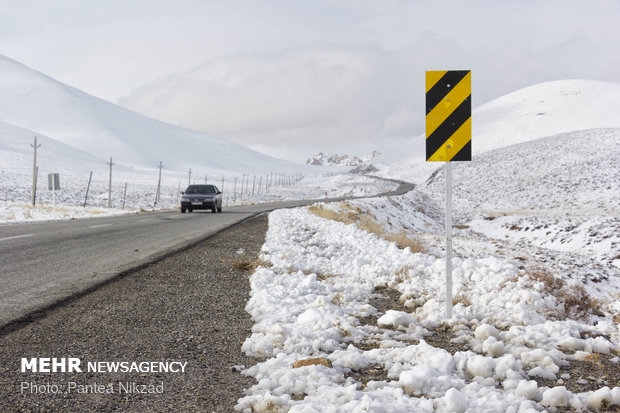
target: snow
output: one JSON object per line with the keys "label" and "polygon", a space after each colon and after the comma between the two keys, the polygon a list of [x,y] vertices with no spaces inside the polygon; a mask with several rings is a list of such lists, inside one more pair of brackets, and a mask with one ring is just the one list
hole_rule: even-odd
{"label": "snow", "polygon": [[[595,384],[563,371],[598,356],[614,361],[620,349],[620,329],[615,319],[620,316],[620,283],[618,206],[620,198],[620,120],[608,104],[619,101],[620,86],[588,81],[568,81],[539,85],[519,91],[479,109],[478,144],[474,162],[454,164],[453,318],[445,319],[445,258],[443,226],[444,183],[442,170],[413,158],[381,166],[381,175],[411,179],[418,183],[416,190],[399,197],[363,199],[272,212],[261,258],[270,265],[258,269],[250,278],[252,290],[246,309],[256,323],[241,350],[265,360],[243,371],[258,380],[237,403],[237,411],[258,411],[263,401],[276,399],[282,411],[461,411],[536,411],[558,408],[602,410],[606,405],[620,405],[620,388],[601,377]],[[333,367],[309,366],[302,373],[291,367],[295,360],[319,356],[329,359]],[[414,240],[406,246],[394,234]],[[588,391],[576,391],[574,385],[590,386]],[[575,115],[577,106],[588,116]]]}
{"label": "snow", "polygon": [[[399,147],[371,161],[382,176],[416,182],[416,190],[399,197],[357,199],[272,212],[261,258],[266,264],[250,275],[251,293],[246,309],[256,323],[241,350],[262,360],[242,371],[257,381],[237,402],[238,411],[328,412],[333,411],[418,412],[539,411],[549,408],[600,409],[609,404],[620,405],[620,389],[602,378],[589,391],[571,391],[571,384],[589,385],[587,379],[561,371],[598,356],[617,364],[620,343],[620,266],[619,251],[620,151],[620,85],[584,80],[548,82],[508,94],[473,111],[473,162],[454,164],[453,318],[445,319],[444,180],[440,165],[423,161],[423,137],[414,138],[406,151]],[[177,208],[180,190],[188,183],[187,169],[193,167],[193,184],[207,179],[223,188],[225,205],[292,199],[319,199],[344,196],[365,196],[393,189],[396,184],[347,173],[345,168],[308,167],[277,160],[224,140],[150,119],[100,100],[29,69],[5,57],[0,58],[0,223],[70,218]],[[37,207],[30,206],[32,178],[32,146],[34,135],[40,144]],[[45,174],[60,173],[61,185],[55,210],[45,184]],[[293,368],[294,362],[310,357],[325,357],[333,366],[317,365]],[[114,156],[112,208],[108,208],[108,157]],[[164,162],[160,203],[154,205],[159,160]],[[87,208],[82,207],[90,171],[93,175]],[[275,183],[281,175],[296,178],[286,185]]]}
{"label": "snow", "polygon": [[541,404],[544,406],[552,407],[563,407],[568,405],[570,400],[570,393],[567,391],[565,386],[560,386],[548,389],[543,393]]}
{"label": "snow", "polygon": [[[557,350],[562,342],[587,351],[604,354],[618,348],[618,328],[611,322],[548,318],[557,301],[542,295],[531,282],[517,276],[519,269],[505,257],[454,258],[455,288],[465,299],[454,307],[454,317],[448,324],[455,337],[473,349],[452,354],[425,341],[425,337],[444,324],[443,259],[424,253],[413,253],[356,226],[322,218],[304,208],[271,212],[268,233],[261,258],[272,263],[271,267],[259,268],[251,277],[252,294],[246,309],[257,323],[242,348],[247,354],[268,359],[244,371],[259,381],[239,403],[237,409],[256,408],[266,394],[276,397],[290,411],[321,410],[333,408],[355,409],[371,401],[387,411],[448,409],[449,404],[465,411],[478,411],[482,407],[499,411],[537,405],[554,406],[584,399],[587,406],[595,405],[588,394],[545,388],[531,383],[536,378],[555,380],[560,366],[570,362],[570,354]],[[362,320],[378,313],[368,301],[377,286],[386,285],[419,303],[411,311],[388,310],[372,325]],[[374,199],[368,208],[376,216],[399,216],[403,205],[415,206],[419,197],[415,192],[395,203],[387,199]],[[327,357],[334,367],[305,367],[309,372],[301,375],[291,367],[293,362],[308,357]],[[387,380],[356,382],[353,372],[371,368],[387,371]],[[579,338],[582,332],[600,334],[595,338]],[[446,396],[449,389],[457,389],[467,402],[453,392]],[[394,402],[394,390],[401,390],[398,403]],[[599,335],[614,337],[614,343]]]}
{"label": "snow", "polygon": [[416,325],[418,324],[415,318],[409,314],[402,311],[389,310],[377,320],[378,325],[383,326],[393,326],[397,328],[400,326],[407,328],[412,324]]}
{"label": "snow", "polygon": [[454,388],[450,388],[446,393],[445,398],[446,409],[451,412],[460,413],[464,412],[467,407],[467,398],[458,390]]}
{"label": "snow", "polygon": [[520,380],[515,391],[517,395],[529,400],[540,401],[542,396],[539,391],[537,382],[534,380]]}

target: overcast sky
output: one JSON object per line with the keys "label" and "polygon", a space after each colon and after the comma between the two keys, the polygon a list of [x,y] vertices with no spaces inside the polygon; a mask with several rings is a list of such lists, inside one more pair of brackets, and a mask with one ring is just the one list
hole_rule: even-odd
{"label": "overcast sky", "polygon": [[384,0],[369,1],[303,0],[139,0],[19,0],[0,0],[0,52],[56,79],[104,99],[121,103],[153,116],[236,141],[271,154],[300,160],[319,150],[358,154],[409,138],[424,132],[424,70],[472,69],[473,107],[520,88],[548,80],[575,78],[606,80],[620,83],[620,0],[424,1]]}

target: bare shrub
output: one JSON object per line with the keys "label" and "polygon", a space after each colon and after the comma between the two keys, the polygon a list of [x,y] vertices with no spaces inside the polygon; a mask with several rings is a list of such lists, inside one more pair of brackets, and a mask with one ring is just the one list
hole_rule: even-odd
{"label": "bare shrub", "polygon": [[562,304],[562,309],[558,308],[558,317],[562,319],[571,318],[582,319],[590,315],[595,314],[600,315],[601,313],[598,302],[590,297],[582,286],[567,286],[563,279],[557,278],[542,268],[535,268],[524,275],[531,279],[531,280],[541,282],[543,286],[543,292],[551,295],[555,297],[558,303]]}

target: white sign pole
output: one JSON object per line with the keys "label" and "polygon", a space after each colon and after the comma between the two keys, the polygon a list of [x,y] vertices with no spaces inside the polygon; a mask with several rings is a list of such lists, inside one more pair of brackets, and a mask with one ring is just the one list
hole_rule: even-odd
{"label": "white sign pole", "polygon": [[452,304],[453,306],[452,297],[452,171],[451,162],[447,161],[445,165],[446,195],[446,218],[445,222],[446,240],[446,312],[448,320],[452,318]]}

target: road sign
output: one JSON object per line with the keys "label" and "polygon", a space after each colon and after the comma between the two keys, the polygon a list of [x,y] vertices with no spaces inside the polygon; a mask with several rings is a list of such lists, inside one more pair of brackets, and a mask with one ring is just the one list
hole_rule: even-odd
{"label": "road sign", "polygon": [[59,174],[57,173],[51,173],[49,174],[48,175],[48,184],[49,190],[60,190]]}
{"label": "road sign", "polygon": [[446,201],[446,218],[445,222],[446,242],[446,316],[448,320],[452,318],[452,207],[452,161],[471,161],[471,71],[426,71],[426,162],[445,161]]}
{"label": "road sign", "polygon": [[471,161],[471,71],[426,71],[426,161]]}

